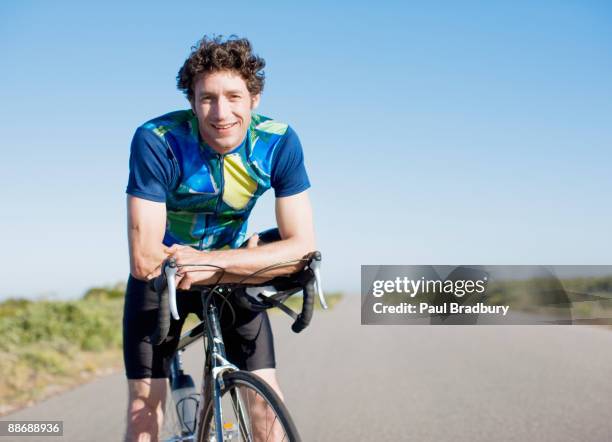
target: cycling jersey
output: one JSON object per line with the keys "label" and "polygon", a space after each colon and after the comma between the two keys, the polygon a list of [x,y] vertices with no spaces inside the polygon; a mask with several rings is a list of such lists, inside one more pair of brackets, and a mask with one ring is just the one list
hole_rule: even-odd
{"label": "cycling jersey", "polygon": [[166,203],[167,214],[166,231],[163,241],[165,245],[179,244],[188,245],[204,250],[238,247],[245,239],[248,217],[258,197],[271,187],[275,189],[275,196],[280,197],[294,195],[307,189],[310,185],[304,165],[302,149],[297,135],[288,125],[254,113],[246,136],[241,145],[226,154],[219,154],[202,140],[199,134],[197,117],[190,109],[170,113],[149,121],[137,129],[132,142],[130,160],[130,175],[126,192],[131,195],[153,201]]}

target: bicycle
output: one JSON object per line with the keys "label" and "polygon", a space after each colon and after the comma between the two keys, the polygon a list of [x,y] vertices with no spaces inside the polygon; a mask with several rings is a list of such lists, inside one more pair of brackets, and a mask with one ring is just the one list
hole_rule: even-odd
{"label": "bicycle", "polygon": [[[204,319],[190,330],[182,334],[170,367],[169,382],[181,432],[163,442],[189,441],[200,442],[216,442],[240,440],[250,442],[269,439],[296,442],[301,440],[296,427],[286,407],[276,393],[260,378],[249,372],[243,371],[227,360],[220,326],[216,295],[221,301],[220,309],[232,308],[228,300],[232,296],[242,305],[256,311],[276,307],[293,318],[292,330],[298,333],[308,326],[312,318],[315,296],[319,299],[322,309],[328,309],[321,287],[320,272],[321,252],[312,252],[308,258],[279,263],[257,271],[237,283],[220,283],[196,287],[201,293]],[[150,338],[156,346],[164,342],[170,328],[170,317],[179,320],[177,305],[175,276],[179,267],[171,259],[164,262],[162,275],[154,280],[153,284],[159,296],[160,304],[157,329]],[[203,338],[205,347],[204,372],[201,393],[197,393],[193,380],[183,369],[181,355],[186,347]],[[246,280],[272,269],[301,262],[305,262],[305,268],[288,276],[276,277],[262,284],[246,284]],[[282,302],[299,292],[303,292],[302,308],[299,315]]]}

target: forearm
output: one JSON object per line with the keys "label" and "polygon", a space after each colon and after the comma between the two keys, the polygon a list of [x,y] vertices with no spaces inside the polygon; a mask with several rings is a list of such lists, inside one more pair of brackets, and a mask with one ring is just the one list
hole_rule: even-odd
{"label": "forearm", "polygon": [[[292,238],[263,245],[259,247],[250,249],[241,249],[212,252],[219,256],[215,257],[228,272],[238,275],[249,275],[266,267],[290,261],[294,261],[303,258],[310,252],[314,251],[314,244],[310,244],[297,238]],[[304,262],[294,262],[274,269],[269,270],[261,274],[270,277],[292,273],[304,267]]]}
{"label": "forearm", "polygon": [[258,276],[250,277],[243,275],[234,274],[225,272],[221,278],[221,272],[218,272],[211,276],[207,276],[201,277],[199,272],[190,272],[193,279],[193,285],[208,286],[220,283],[242,283],[252,285],[264,284],[275,276]]}
{"label": "forearm", "polygon": [[[314,241],[300,238],[290,238],[253,248],[226,250],[208,252],[204,255],[207,262],[216,265],[225,269],[227,279],[231,279],[248,276],[266,267],[303,258],[315,249]],[[258,279],[267,280],[273,277],[293,273],[304,267],[304,262],[294,262],[258,274]],[[250,278],[248,282],[258,282]]]}

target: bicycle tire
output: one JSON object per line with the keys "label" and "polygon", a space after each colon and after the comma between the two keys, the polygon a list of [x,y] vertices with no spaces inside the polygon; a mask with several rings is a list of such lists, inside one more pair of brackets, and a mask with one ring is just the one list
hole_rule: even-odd
{"label": "bicycle tire", "polygon": [[[300,436],[288,410],[276,393],[272,390],[270,386],[257,376],[251,373],[243,371],[237,371],[224,374],[224,387],[221,393],[222,398],[226,397],[227,393],[235,392],[241,389],[250,390],[265,400],[268,406],[276,416],[275,421],[278,421],[283,430],[282,440],[288,442],[301,442]],[[214,418],[213,405],[210,394],[207,394],[209,400],[204,401],[203,407],[201,407],[200,416],[196,441],[201,442],[209,442],[211,433],[214,429]],[[239,424],[240,441],[246,441],[249,439],[244,437],[243,427]],[[252,424],[249,432],[253,433]],[[262,439],[253,439],[257,441]]]}

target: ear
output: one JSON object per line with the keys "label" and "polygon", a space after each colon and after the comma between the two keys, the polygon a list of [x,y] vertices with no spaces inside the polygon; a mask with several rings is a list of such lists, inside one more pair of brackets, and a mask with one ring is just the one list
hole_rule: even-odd
{"label": "ear", "polygon": [[196,112],[194,103],[194,99],[190,99],[187,101],[189,101],[191,109],[193,112],[193,113],[197,115]]}
{"label": "ear", "polygon": [[253,110],[257,108],[259,104],[261,96],[261,94],[256,94],[251,97],[251,110]]}

